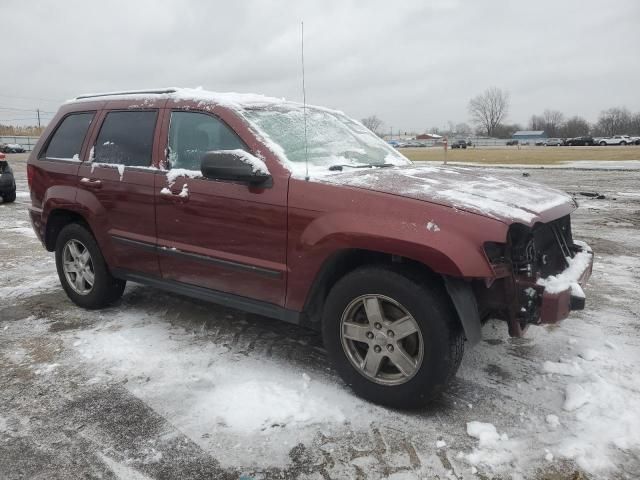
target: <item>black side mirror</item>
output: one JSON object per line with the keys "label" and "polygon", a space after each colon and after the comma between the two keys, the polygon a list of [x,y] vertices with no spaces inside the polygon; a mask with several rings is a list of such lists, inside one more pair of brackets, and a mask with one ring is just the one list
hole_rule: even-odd
{"label": "black side mirror", "polygon": [[250,185],[265,188],[271,187],[273,183],[271,175],[261,171],[257,171],[251,163],[247,162],[245,158],[240,154],[228,151],[211,151],[204,154],[201,160],[201,173],[206,178],[216,180],[242,182]]}

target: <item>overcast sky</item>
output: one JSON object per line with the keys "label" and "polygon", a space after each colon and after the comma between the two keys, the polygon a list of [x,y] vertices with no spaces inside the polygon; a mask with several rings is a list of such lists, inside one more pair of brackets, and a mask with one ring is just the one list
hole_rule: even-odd
{"label": "overcast sky", "polygon": [[595,121],[600,110],[613,106],[625,106],[632,111],[640,111],[640,0],[578,1],[439,0],[405,1],[174,1],[44,1],[2,0],[0,11],[2,22],[2,68],[0,72],[0,120],[28,118],[33,114],[19,109],[39,108],[52,113],[63,100],[87,92],[166,86],[198,86],[217,91],[256,92],[301,101],[300,21],[304,19],[307,102],[337,108],[358,119],[376,113],[388,128],[420,131],[453,123],[469,122],[468,99],[493,85],[510,91],[511,105],[508,121],[526,124],[530,115],[550,108]]}

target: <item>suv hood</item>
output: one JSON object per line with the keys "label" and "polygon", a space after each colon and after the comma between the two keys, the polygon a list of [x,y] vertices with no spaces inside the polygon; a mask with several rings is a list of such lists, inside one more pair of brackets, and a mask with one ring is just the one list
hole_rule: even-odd
{"label": "suv hood", "polygon": [[406,167],[352,170],[322,177],[322,182],[364,189],[406,197],[452,207],[496,219],[508,224],[516,222],[532,225],[540,221],[546,222],[568,214],[577,207],[575,201],[566,193],[531,182],[509,178],[497,178],[478,168],[461,168],[424,166],[420,167],[414,165]]}

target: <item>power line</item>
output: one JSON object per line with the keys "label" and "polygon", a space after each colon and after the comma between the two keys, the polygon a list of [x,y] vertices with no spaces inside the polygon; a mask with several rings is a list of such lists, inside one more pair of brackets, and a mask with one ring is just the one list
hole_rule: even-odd
{"label": "power line", "polygon": [[33,100],[46,101],[46,102],[61,103],[65,101],[63,100],[38,97],[18,96],[10,95],[1,95],[0,93],[0,97],[5,98],[18,99]]}
{"label": "power line", "polygon": [[[0,107],[0,110],[12,111],[16,111],[35,112],[39,109],[36,108],[27,109],[23,108],[5,107]],[[50,113],[52,114],[56,112],[40,110],[40,112],[45,113]]]}

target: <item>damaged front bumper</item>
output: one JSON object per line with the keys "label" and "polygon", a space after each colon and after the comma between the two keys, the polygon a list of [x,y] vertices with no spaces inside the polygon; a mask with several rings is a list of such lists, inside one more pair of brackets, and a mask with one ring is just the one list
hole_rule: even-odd
{"label": "damaged front bumper", "polygon": [[556,323],[568,317],[571,311],[584,309],[585,297],[583,287],[591,276],[593,263],[593,252],[585,242],[573,241],[566,246],[572,255],[565,257],[566,268],[558,273],[550,274],[543,278],[529,270],[516,273],[510,268],[504,268],[498,278],[488,279],[482,284],[475,283],[475,293],[481,318],[501,318],[507,322],[510,336],[515,337],[523,336],[529,325],[551,324]]}
{"label": "damaged front bumper", "polygon": [[593,253],[590,247],[582,242],[573,242],[577,252],[573,258],[568,259],[569,265],[565,270],[557,275],[551,276],[544,279],[538,279],[535,283],[528,282],[524,285],[520,282],[526,293],[537,308],[538,321],[534,323],[547,324],[556,323],[568,317],[571,311],[584,309],[585,303],[585,295],[582,287],[584,286],[591,276],[593,264]]}

